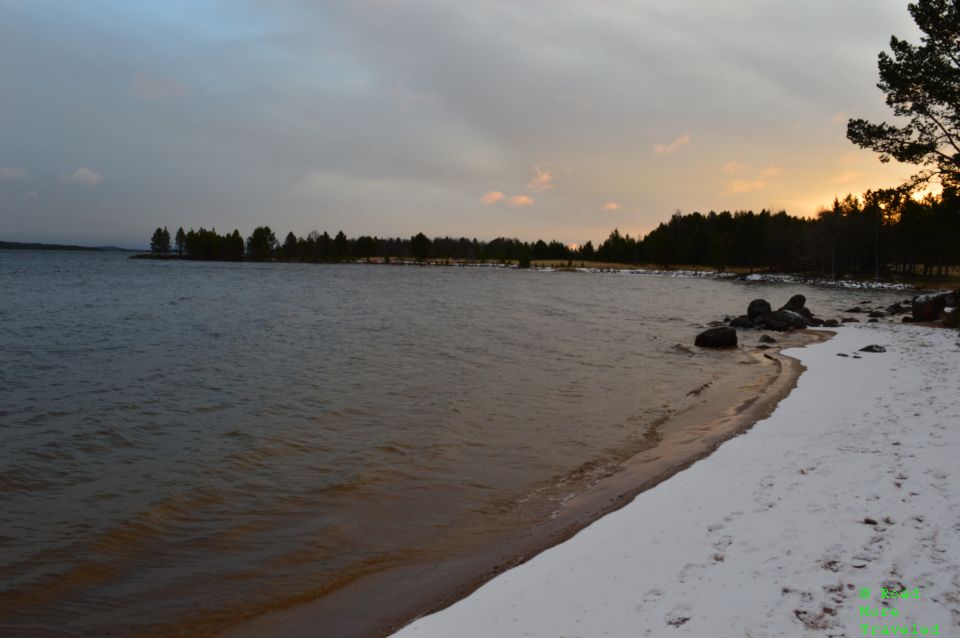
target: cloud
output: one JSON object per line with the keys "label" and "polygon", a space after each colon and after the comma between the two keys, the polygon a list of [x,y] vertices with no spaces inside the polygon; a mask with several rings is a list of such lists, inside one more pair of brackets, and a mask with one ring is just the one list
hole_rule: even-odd
{"label": "cloud", "polygon": [[6,167],[0,167],[0,179],[9,180],[25,179],[27,177],[27,173],[21,169]]}
{"label": "cloud", "polygon": [[535,203],[534,199],[525,195],[517,195],[509,198],[506,202],[507,205],[513,207],[522,207],[533,206]]}
{"label": "cloud", "polygon": [[760,179],[768,179],[777,176],[780,172],[779,167],[771,165],[763,169],[760,173]]}
{"label": "cloud", "polygon": [[862,173],[856,170],[845,170],[829,179],[829,183],[841,185],[850,183],[861,177]]}
{"label": "cloud", "polygon": [[131,79],[128,85],[129,95],[148,101],[155,101],[170,98],[182,97],[189,92],[188,87],[179,81],[170,77],[143,72],[138,72]]}
{"label": "cloud", "polygon": [[730,183],[729,188],[729,193],[744,193],[762,190],[765,186],[765,182],[761,180],[736,180]]}
{"label": "cloud", "polygon": [[[728,184],[727,194],[736,194],[754,192],[766,188],[768,180],[779,175],[781,171],[779,167],[771,165],[764,168],[758,173],[756,178],[750,179],[740,179],[734,180]],[[746,167],[733,161],[724,167],[724,172],[729,173],[738,172],[742,172]],[[732,164],[736,164],[735,170],[727,170]]]}
{"label": "cloud", "polygon": [[725,164],[722,169],[724,173],[729,174],[740,172],[745,169],[745,166],[739,162],[735,161],[730,161]]}
{"label": "cloud", "polygon": [[621,209],[618,203],[610,201],[604,204],[602,210],[606,212],[615,212]]}
{"label": "cloud", "polygon": [[535,172],[534,178],[527,184],[527,188],[535,192],[541,192],[547,190],[551,190],[555,188],[553,181],[553,177],[551,173],[542,169],[538,165],[532,168]]}
{"label": "cloud", "polygon": [[82,167],[77,170],[71,175],[62,177],[63,181],[68,182],[82,184],[86,186],[94,187],[104,180],[103,176],[88,168]]}
{"label": "cloud", "polygon": [[690,144],[691,140],[691,136],[688,134],[684,134],[668,144],[657,144],[654,148],[655,153],[660,154],[670,154]]}
{"label": "cloud", "polygon": [[504,198],[504,194],[499,191],[489,191],[483,195],[480,199],[484,204],[491,205],[498,202]]}

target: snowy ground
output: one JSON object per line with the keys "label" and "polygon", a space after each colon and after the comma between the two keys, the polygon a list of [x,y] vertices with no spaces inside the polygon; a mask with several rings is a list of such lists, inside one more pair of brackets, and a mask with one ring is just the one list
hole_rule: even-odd
{"label": "snowy ground", "polygon": [[[882,631],[936,629],[944,636],[960,636],[960,349],[957,332],[910,325],[870,325],[841,328],[835,338],[807,348],[787,351],[808,366],[797,387],[769,417],[710,456],[590,526],[570,540],[505,573],[445,611],[423,618],[394,635],[402,638],[668,636],[838,636],[887,635]],[[917,598],[879,601],[883,589],[915,591]],[[886,345],[886,353],[859,353],[868,344]],[[863,616],[876,610],[887,617]]]}

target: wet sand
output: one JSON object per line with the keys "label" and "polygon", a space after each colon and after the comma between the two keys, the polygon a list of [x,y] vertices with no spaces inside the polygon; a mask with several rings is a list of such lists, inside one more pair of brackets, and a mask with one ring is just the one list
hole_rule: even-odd
{"label": "wet sand", "polygon": [[236,625],[222,634],[231,638],[270,636],[297,638],[322,634],[353,638],[385,637],[416,618],[444,608],[463,598],[500,573],[569,538],[599,518],[628,504],[634,497],[710,454],[724,441],[743,432],[770,413],[795,386],[804,367],[797,360],[780,354],[780,350],[820,341],[833,334],[825,331],[803,331],[777,337],[780,342],[768,350],[754,345],[760,333],[741,333],[741,343],[751,360],[725,379],[691,391],[694,402],[664,423],[658,444],[638,453],[576,493],[545,521],[520,531],[506,530],[469,540],[455,553],[439,560],[372,570],[331,590],[320,592],[315,600],[262,615]]}

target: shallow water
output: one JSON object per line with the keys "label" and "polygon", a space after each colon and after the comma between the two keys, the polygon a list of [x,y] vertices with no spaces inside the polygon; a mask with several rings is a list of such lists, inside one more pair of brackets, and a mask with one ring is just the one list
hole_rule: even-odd
{"label": "shallow water", "polygon": [[491,530],[507,533],[551,514],[571,493],[629,455],[654,443],[691,391],[750,359],[740,352],[692,352],[693,335],[708,321],[739,312],[760,295],[777,305],[799,291],[822,317],[867,299],[888,304],[905,293],[863,292],[630,275],[519,271],[510,269],[130,261],[124,253],[0,252],[0,631],[24,634],[210,631],[228,621],[315,596],[377,569],[463,552]]}

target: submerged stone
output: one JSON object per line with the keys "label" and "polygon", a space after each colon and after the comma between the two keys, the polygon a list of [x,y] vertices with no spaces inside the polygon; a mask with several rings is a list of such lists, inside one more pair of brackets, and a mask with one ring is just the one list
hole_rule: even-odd
{"label": "submerged stone", "polygon": [[695,340],[695,345],[701,347],[733,347],[737,346],[737,333],[735,328],[729,327],[715,327],[698,334]]}

